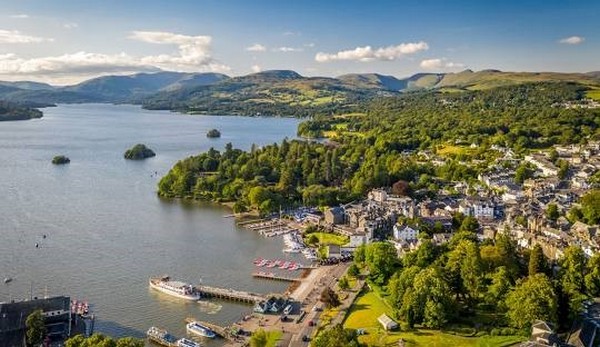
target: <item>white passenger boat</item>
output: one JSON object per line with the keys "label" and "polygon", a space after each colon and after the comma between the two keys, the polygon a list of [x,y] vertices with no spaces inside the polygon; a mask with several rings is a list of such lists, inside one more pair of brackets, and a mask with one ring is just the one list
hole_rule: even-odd
{"label": "white passenger boat", "polygon": [[169,276],[165,276],[161,277],[154,277],[150,278],[149,283],[150,287],[154,289],[169,295],[183,299],[196,301],[201,298],[200,294],[194,289],[192,285],[179,281],[172,281]]}
{"label": "white passenger boat", "polygon": [[180,347],[201,347],[201,344],[198,343],[189,339],[183,338],[182,338],[177,341],[177,346]]}
{"label": "white passenger boat", "polygon": [[212,330],[198,322],[194,321],[192,321],[186,325],[186,328],[188,332],[194,334],[205,337],[212,338],[216,337],[216,334]]}

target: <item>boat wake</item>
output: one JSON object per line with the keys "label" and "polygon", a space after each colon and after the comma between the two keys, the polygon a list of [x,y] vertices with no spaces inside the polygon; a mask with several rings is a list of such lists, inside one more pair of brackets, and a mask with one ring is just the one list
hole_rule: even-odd
{"label": "boat wake", "polygon": [[223,306],[209,301],[203,300],[199,300],[198,303],[200,307],[200,311],[207,314],[212,315],[216,314],[221,310]]}

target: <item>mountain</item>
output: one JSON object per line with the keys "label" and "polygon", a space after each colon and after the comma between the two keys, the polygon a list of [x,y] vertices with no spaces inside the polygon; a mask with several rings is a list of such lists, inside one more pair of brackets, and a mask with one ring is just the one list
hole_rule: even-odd
{"label": "mountain", "polygon": [[162,90],[174,90],[184,87],[191,87],[211,84],[228,78],[228,76],[210,73],[206,74],[200,73],[200,74],[169,72],[160,72],[156,73],[143,73],[127,76],[105,76],[92,79],[73,86],[63,88],[62,90],[89,96],[94,96],[112,102],[129,102],[134,101],[158,92]]}
{"label": "mountain", "polygon": [[387,90],[392,91],[398,91],[403,90],[407,88],[407,80],[401,80],[396,78],[392,76],[381,75],[376,73],[369,73],[367,74],[348,74],[337,77],[339,80],[344,82],[348,84],[352,84],[358,87],[369,88],[375,88]]}
{"label": "mountain", "polygon": [[10,101],[20,103],[52,104],[57,103],[109,102],[116,103],[133,103],[138,102],[143,98],[164,90],[176,90],[182,88],[193,87],[212,84],[230,78],[226,75],[211,73],[190,73],[168,72],[160,72],[156,73],[142,73],[126,76],[104,76],[87,80],[76,85],[61,87],[54,87],[47,84],[26,81],[20,82],[0,82],[0,100]]}
{"label": "mountain", "polygon": [[52,90],[56,87],[54,87],[48,84],[44,83],[29,81],[20,81],[10,82],[0,81],[0,85],[4,86],[13,87],[20,89],[29,90]]}
{"label": "mountain", "polygon": [[150,109],[168,109],[199,113],[285,115],[309,116],[317,112],[329,113],[335,108],[349,107],[359,101],[379,95],[387,95],[394,94],[382,83],[359,83],[349,78],[345,80],[341,79],[322,77],[305,77],[293,71],[287,70],[271,70],[227,79],[210,85],[184,88],[174,91],[161,92],[148,98],[143,101],[143,107]]}
{"label": "mountain", "polygon": [[43,83],[23,81],[17,82],[0,82],[0,100],[12,101],[23,105],[36,107],[58,103],[104,102],[117,103],[138,103],[149,109],[165,109],[196,113],[284,115],[309,116],[338,112],[355,111],[360,102],[377,97],[395,95],[403,92],[425,90],[445,92],[462,92],[472,90],[481,90],[526,83],[557,81],[578,83],[596,89],[600,88],[600,72],[576,73],[534,72],[506,72],[490,69],[479,71],[466,70],[456,73],[419,73],[403,79],[375,73],[347,74],[336,78],[324,77],[305,77],[292,70],[273,70],[234,77],[216,73],[189,73],[171,72],[141,73],[125,76],[104,76],[88,80],[72,86],[56,87]]}
{"label": "mountain", "polygon": [[497,70],[484,70],[475,72],[470,70],[466,70],[458,73],[450,73],[444,74],[440,81],[433,88],[454,88],[470,90],[477,90],[488,89],[503,86],[534,82],[560,81],[567,82],[573,82],[588,85],[596,85],[600,84],[600,75],[593,73],[567,73],[545,72],[504,72]]}

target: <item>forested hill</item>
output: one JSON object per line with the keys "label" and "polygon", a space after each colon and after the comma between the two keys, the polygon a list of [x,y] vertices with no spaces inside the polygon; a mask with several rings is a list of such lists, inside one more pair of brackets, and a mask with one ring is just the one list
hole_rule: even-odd
{"label": "forested hill", "polygon": [[[564,105],[577,106],[587,87],[572,83],[533,83],[474,92],[454,93],[425,92],[378,99],[364,106],[363,112],[312,120],[301,124],[299,131],[331,132],[334,141],[328,144],[299,141],[286,141],[246,152],[228,147],[222,153],[213,149],[207,152],[178,162],[159,183],[159,194],[168,197],[182,197],[220,201],[236,201],[235,210],[240,211],[251,206],[265,213],[276,210],[278,206],[302,202],[307,205],[335,205],[363,195],[371,188],[388,186],[399,180],[406,180],[416,189],[427,188],[433,181],[424,177],[436,177],[443,180],[466,180],[475,178],[480,168],[487,167],[486,161],[492,153],[491,148],[493,144],[511,147],[518,153],[534,148],[544,148],[554,144],[570,144],[600,138],[600,108],[568,107]],[[429,162],[420,162],[416,156],[401,154],[407,150],[422,149],[433,152],[440,146],[457,143],[478,144],[472,158],[481,161],[481,165],[466,166],[457,161],[435,167]]]}
{"label": "forested hill", "polygon": [[41,118],[43,114],[39,110],[3,101],[0,101],[0,121],[28,120],[35,118]]}
{"label": "forested hill", "polygon": [[[144,107],[150,109],[170,109],[184,112],[208,114],[265,115],[271,116],[275,115],[304,117],[316,114],[331,114],[335,112],[352,110],[358,103],[383,95],[392,95],[397,94],[398,90],[390,90],[388,84],[375,82],[369,83],[356,79],[340,79],[320,77],[304,77],[293,71],[283,70],[274,70],[234,78],[210,85],[190,88],[184,88],[174,91],[159,93],[143,102]],[[386,83],[391,83],[398,80],[388,76]]]}

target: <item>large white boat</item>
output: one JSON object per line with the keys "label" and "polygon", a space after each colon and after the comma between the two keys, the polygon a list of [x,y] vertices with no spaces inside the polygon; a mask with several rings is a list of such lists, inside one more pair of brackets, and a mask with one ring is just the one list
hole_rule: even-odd
{"label": "large white boat", "polygon": [[165,330],[155,327],[151,327],[147,332],[147,337],[151,340],[160,344],[164,346],[173,347],[178,347],[178,342],[176,338]]}
{"label": "large white boat", "polygon": [[216,337],[216,334],[212,330],[196,321],[189,322],[186,326],[187,331],[193,334],[194,334],[210,338],[212,338]]}
{"label": "large white boat", "polygon": [[165,276],[161,277],[151,277],[149,281],[150,287],[157,290],[162,292],[182,299],[198,301],[201,297],[200,294],[194,289],[192,285],[179,281],[172,281],[169,276]]}
{"label": "large white boat", "polygon": [[180,347],[201,347],[201,344],[200,344],[196,342],[185,338],[182,338],[177,341],[177,346]]}

